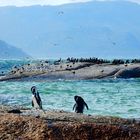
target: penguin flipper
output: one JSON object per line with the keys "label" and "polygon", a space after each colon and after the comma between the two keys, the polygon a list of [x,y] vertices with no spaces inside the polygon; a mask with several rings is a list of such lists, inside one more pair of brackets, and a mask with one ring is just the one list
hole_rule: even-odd
{"label": "penguin flipper", "polygon": [[34,107],[34,104],[32,100],[32,107]]}
{"label": "penguin flipper", "polygon": [[42,101],[40,101],[40,105],[39,103],[40,109],[44,109],[42,107]]}
{"label": "penguin flipper", "polygon": [[87,110],[89,109],[87,104],[88,103],[84,102],[85,106],[86,106]]}
{"label": "penguin flipper", "polygon": [[73,109],[74,110],[76,106],[76,104],[74,104]]}

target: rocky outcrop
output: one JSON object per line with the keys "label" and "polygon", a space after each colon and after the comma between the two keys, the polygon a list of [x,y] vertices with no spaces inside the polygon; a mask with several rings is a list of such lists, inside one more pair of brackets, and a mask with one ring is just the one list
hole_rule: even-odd
{"label": "rocky outcrop", "polygon": [[133,68],[122,69],[118,71],[115,75],[115,77],[120,78],[136,78],[140,77],[140,67],[131,67]]}
{"label": "rocky outcrop", "polygon": [[[124,119],[112,117],[106,117],[87,115],[73,113],[61,111],[49,111],[33,110],[22,108],[14,108],[1,106],[0,109],[0,139],[3,140],[5,139],[10,140],[20,139],[31,140],[45,140],[49,139],[54,140],[105,140],[139,140],[140,138],[140,120],[132,119]],[[18,113],[12,113],[11,109],[12,110],[19,110],[22,112]]]}
{"label": "rocky outcrop", "polygon": [[0,81],[7,81],[5,80],[12,81],[35,81],[54,80],[62,79],[67,80],[84,80],[91,79],[110,78],[139,78],[140,76],[140,63],[126,64],[122,64],[114,65],[109,63],[107,64],[96,64],[84,62],[78,62],[74,63],[70,62],[68,63],[64,62],[56,65],[54,64],[43,63],[37,64],[31,64],[25,65],[21,67],[17,68],[12,68],[10,72],[7,74],[3,76],[0,76]]}

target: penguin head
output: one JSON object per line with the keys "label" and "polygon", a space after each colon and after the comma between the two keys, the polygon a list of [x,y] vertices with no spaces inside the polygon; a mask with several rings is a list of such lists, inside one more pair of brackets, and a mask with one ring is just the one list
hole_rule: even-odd
{"label": "penguin head", "polygon": [[79,97],[80,96],[75,95],[77,96],[74,96],[75,101],[77,102]]}
{"label": "penguin head", "polygon": [[31,92],[34,94],[37,93],[37,89],[36,86],[32,86],[31,88]]}
{"label": "penguin head", "polygon": [[82,102],[84,102],[84,99],[80,96],[76,96],[78,95],[74,96],[74,98],[77,103]]}

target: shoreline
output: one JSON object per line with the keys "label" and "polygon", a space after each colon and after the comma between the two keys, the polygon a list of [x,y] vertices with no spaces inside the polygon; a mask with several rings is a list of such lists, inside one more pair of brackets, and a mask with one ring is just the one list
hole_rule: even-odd
{"label": "shoreline", "polygon": [[[120,140],[136,140],[140,139],[140,119],[133,119],[135,118],[127,119],[108,116],[96,116],[73,113],[62,111],[54,110],[56,111],[45,111],[32,109],[28,109],[23,107],[18,107],[2,106],[1,104],[0,109],[0,139],[25,139],[30,140],[34,139],[35,140],[39,139],[43,140],[48,139],[70,139],[72,140],[77,139],[81,139],[85,140],[89,139],[102,140],[109,140],[113,139]],[[22,112],[20,113],[12,113],[13,110],[19,110]]]}

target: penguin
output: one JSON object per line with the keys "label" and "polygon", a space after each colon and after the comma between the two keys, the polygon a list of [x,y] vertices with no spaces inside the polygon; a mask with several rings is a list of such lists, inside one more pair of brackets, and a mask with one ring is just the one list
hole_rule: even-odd
{"label": "penguin", "polygon": [[88,106],[82,97],[76,95],[75,97],[74,95],[74,99],[76,102],[73,107],[73,111],[75,108],[75,112],[78,113],[83,113],[85,105],[88,111]]}
{"label": "penguin", "polygon": [[32,97],[32,107],[36,108],[37,109],[42,109],[42,103],[41,99],[39,95],[39,92],[38,92],[36,87],[34,86],[31,87]]}

